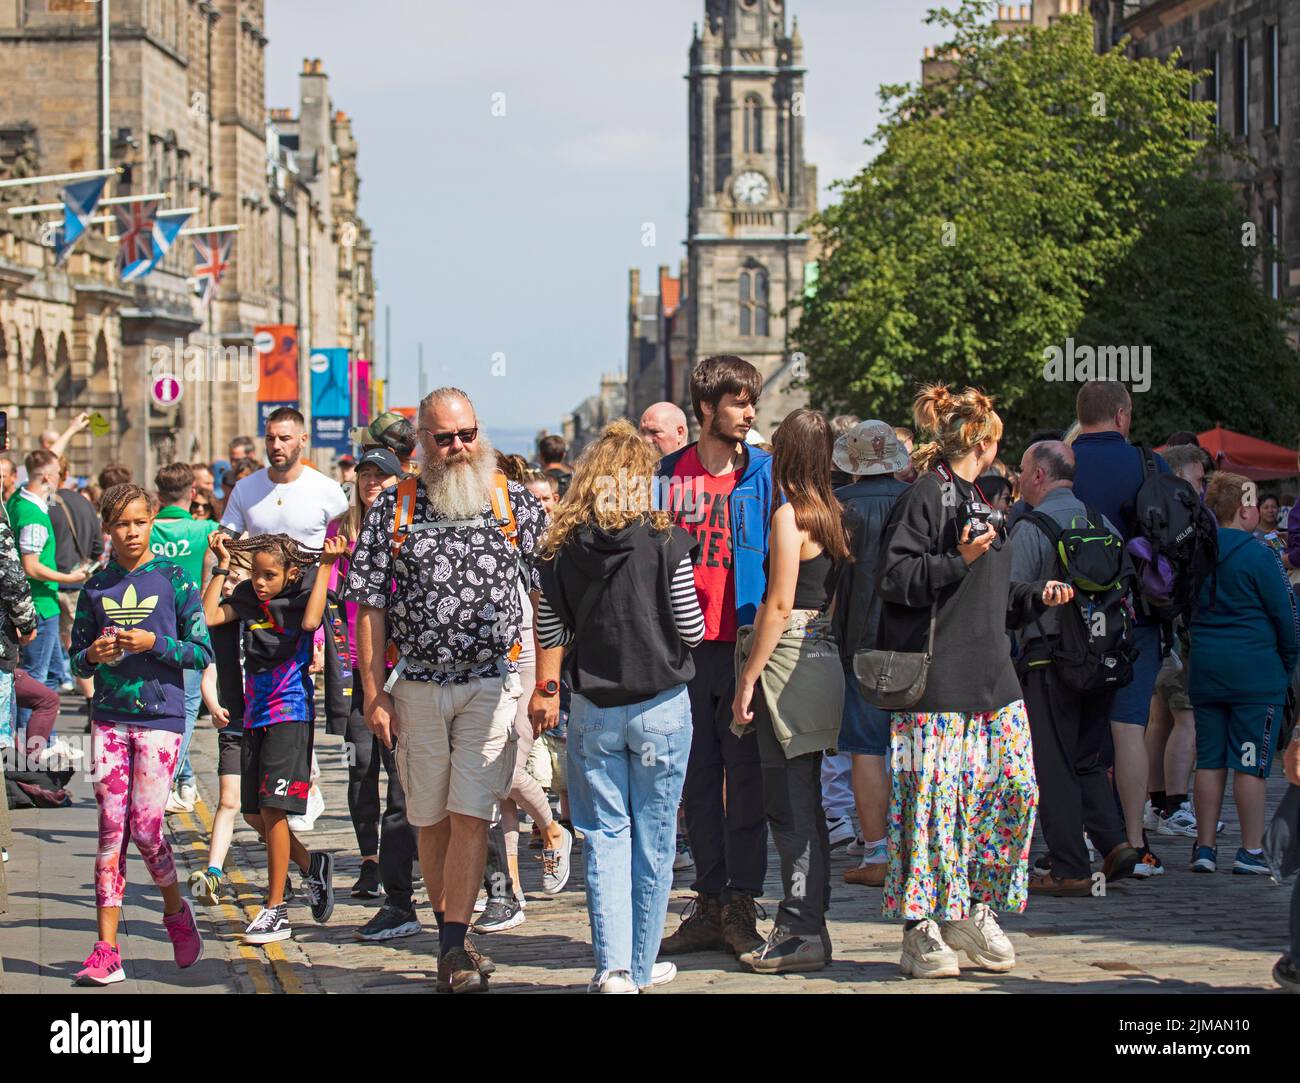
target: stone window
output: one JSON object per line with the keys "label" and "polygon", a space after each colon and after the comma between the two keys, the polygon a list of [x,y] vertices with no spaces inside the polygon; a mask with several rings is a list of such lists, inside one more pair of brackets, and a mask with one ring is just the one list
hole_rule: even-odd
{"label": "stone window", "polygon": [[1234,101],[1235,133],[1240,138],[1249,137],[1249,40],[1245,35],[1236,40],[1235,47],[1236,60],[1235,69]]}
{"label": "stone window", "polygon": [[741,336],[750,337],[767,337],[769,333],[769,281],[767,272],[760,267],[755,266],[741,271],[739,282],[739,328]]}
{"label": "stone window", "polygon": [[763,150],[763,137],[762,133],[763,115],[763,106],[761,98],[757,95],[751,95],[746,98],[744,103],[743,138],[743,148],[746,153],[762,154]]}
{"label": "stone window", "polygon": [[1280,123],[1280,103],[1281,97],[1280,74],[1280,38],[1278,26],[1274,23],[1265,26],[1264,37],[1265,88],[1265,114],[1264,127],[1276,129]]}

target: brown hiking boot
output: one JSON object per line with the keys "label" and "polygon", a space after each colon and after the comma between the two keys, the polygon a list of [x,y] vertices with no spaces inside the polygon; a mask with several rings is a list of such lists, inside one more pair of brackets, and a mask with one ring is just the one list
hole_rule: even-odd
{"label": "brown hiking boot", "polygon": [[685,954],[702,951],[727,950],[729,946],[723,937],[722,908],[718,896],[696,895],[683,912],[683,920],[674,933],[661,941],[659,955]]}
{"label": "brown hiking boot", "polygon": [[462,993],[485,992],[488,988],[488,980],[480,971],[478,964],[465,949],[453,949],[438,960],[437,988],[439,992]]}
{"label": "brown hiking boot", "polygon": [[747,895],[735,894],[722,908],[721,916],[722,924],[722,935],[727,948],[738,957],[744,953],[758,951],[766,943],[765,938],[759,935],[756,928],[757,916],[757,906],[755,900]]}
{"label": "brown hiking boot", "polygon": [[466,935],[464,943],[464,949],[484,977],[488,977],[495,972],[496,968],[495,964],[491,958],[487,956],[478,949],[471,936]]}

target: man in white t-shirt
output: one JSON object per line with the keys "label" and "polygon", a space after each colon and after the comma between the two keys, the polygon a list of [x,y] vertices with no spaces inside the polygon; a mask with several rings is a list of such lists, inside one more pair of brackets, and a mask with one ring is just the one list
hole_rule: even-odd
{"label": "man in white t-shirt", "polygon": [[251,536],[273,533],[287,534],[303,545],[318,548],[322,545],[329,523],[348,511],[348,499],[339,484],[300,460],[308,441],[303,415],[291,407],[280,407],[267,420],[265,438],[268,466],[241,479],[232,490],[221,521],[222,527],[237,538],[246,532]]}
{"label": "man in white t-shirt", "polygon": [[[265,433],[265,446],[269,465],[241,479],[231,490],[221,522],[222,529],[237,538],[247,532],[250,536],[285,533],[304,546],[321,548],[330,523],[348,511],[348,498],[339,484],[300,459],[309,441],[302,413],[290,407],[280,407],[268,416]],[[324,808],[323,797],[315,781],[320,771],[313,751],[310,788],[306,814],[289,817],[289,828],[296,833],[310,831]]]}

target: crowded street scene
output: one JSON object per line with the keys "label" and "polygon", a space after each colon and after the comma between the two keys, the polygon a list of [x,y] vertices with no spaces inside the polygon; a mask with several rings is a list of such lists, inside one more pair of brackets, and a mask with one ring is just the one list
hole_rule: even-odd
{"label": "crowded street scene", "polygon": [[[356,994],[433,994],[435,1010],[470,993],[1032,995],[1031,1027],[1052,1027],[1063,995],[1093,1055],[1222,1059],[1284,1049],[1287,997],[1300,987],[1300,231],[1300,7],[1285,0],[888,4],[865,0],[671,0],[649,39],[609,44],[631,13],[585,0],[498,17],[448,4],[375,4],[370,28],[347,6],[291,0],[97,0],[0,10],[0,672],[0,986],[37,1055],[106,1055],[171,1065],[195,1051],[181,1032],[189,996],[339,993],[293,1026],[354,1022]],[[433,150],[411,141],[422,95],[446,95]],[[420,72],[415,42],[447,19],[444,67]],[[565,24],[560,77],[531,55],[549,23]],[[587,79],[623,79],[630,114]],[[988,999],[964,1010],[977,1025],[1001,1018]],[[527,159],[554,137],[545,170]]]}

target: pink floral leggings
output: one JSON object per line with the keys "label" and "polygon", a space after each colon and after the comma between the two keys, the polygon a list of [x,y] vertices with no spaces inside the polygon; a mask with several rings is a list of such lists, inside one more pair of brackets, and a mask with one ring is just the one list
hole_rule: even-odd
{"label": "pink floral leggings", "polygon": [[93,726],[94,771],[93,788],[99,807],[99,838],[95,869],[96,907],[121,907],[126,884],[125,865],[128,843],[134,840],[157,887],[168,887],[178,881],[171,849],[164,835],[164,812],[183,735],[122,723],[96,722]]}

